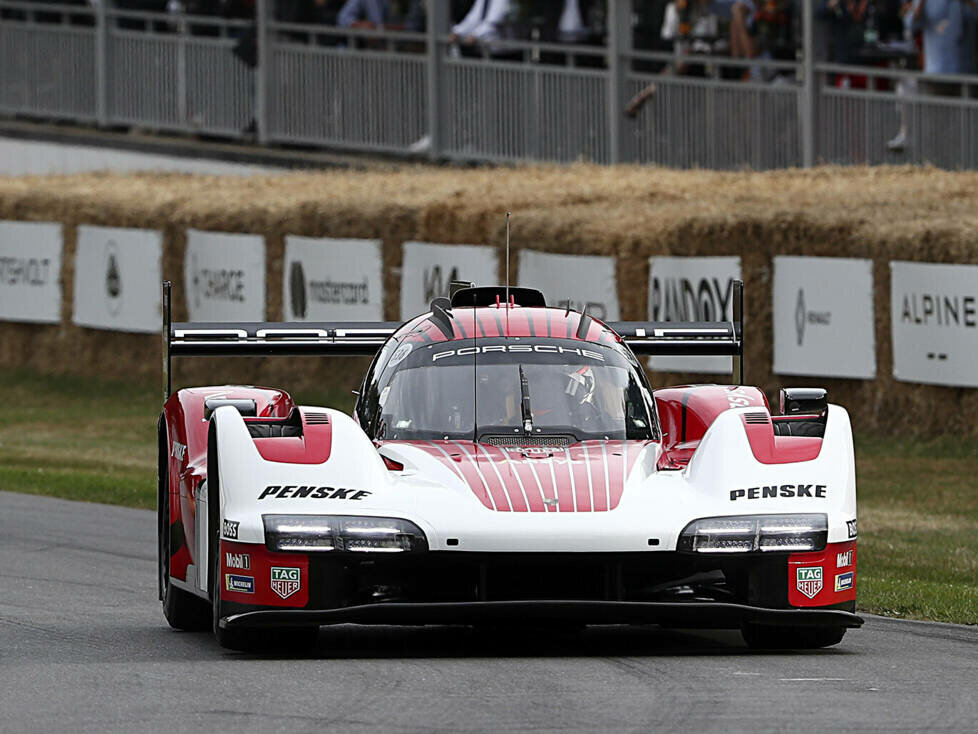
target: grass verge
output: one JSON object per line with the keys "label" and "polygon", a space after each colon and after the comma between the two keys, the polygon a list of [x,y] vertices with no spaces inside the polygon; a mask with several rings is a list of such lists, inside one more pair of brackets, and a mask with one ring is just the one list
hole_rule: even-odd
{"label": "grass verge", "polygon": [[[859,560],[859,606],[864,611],[893,616],[973,624],[978,624],[978,493],[974,490],[978,467],[978,449],[972,442],[954,437],[925,441],[895,438],[857,437],[857,461],[860,531]],[[144,384],[39,375],[21,370],[0,370],[0,404],[6,406],[0,432],[0,489],[151,509],[155,507],[155,430],[161,402],[158,387]],[[351,409],[353,397],[347,394],[297,393],[294,397],[302,403]]]}

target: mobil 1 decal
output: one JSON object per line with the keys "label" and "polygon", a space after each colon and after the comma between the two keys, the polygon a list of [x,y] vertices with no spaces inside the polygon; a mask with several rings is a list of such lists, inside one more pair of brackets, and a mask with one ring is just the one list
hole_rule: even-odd
{"label": "mobil 1 decal", "polygon": [[805,483],[807,484],[790,484],[757,486],[730,490],[729,497],[730,501],[784,498],[825,498],[827,494],[827,485]]}

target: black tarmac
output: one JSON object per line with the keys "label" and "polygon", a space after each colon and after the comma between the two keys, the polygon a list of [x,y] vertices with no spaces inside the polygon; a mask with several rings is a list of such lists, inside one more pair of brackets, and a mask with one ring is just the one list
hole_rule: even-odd
{"label": "black tarmac", "polygon": [[156,595],[156,517],[150,512],[0,492],[0,732],[194,732],[531,731],[535,732],[760,731],[978,731],[978,628],[868,617],[864,629],[849,631],[839,647],[804,653],[757,653],[746,650],[738,633],[663,630],[652,627],[591,628],[574,634],[532,629],[477,631],[464,628],[323,627],[316,647],[300,654],[244,654],[222,650],[207,633],[180,633],[166,627]]}

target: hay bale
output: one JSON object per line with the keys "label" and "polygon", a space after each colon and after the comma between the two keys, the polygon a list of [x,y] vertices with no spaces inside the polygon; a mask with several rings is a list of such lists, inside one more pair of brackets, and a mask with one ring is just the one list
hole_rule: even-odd
{"label": "hay bale", "polygon": [[[786,381],[772,374],[771,257],[777,254],[862,257],[874,260],[878,378],[872,381],[789,378],[791,384],[824,384],[834,400],[848,406],[858,429],[916,433],[977,431],[978,391],[899,383],[893,380],[889,320],[889,261],[895,259],[974,264],[978,250],[972,233],[978,228],[978,173],[943,171],[927,167],[825,168],[768,172],[679,171],[637,166],[602,167],[582,164],[494,169],[440,169],[410,166],[391,171],[334,170],[229,178],[178,174],[82,174],[66,176],[0,178],[0,219],[61,221],[65,226],[64,323],[52,326],[0,323],[0,364],[26,366],[51,372],[150,377],[159,376],[159,343],[157,337],[82,329],[71,324],[73,255],[78,224],[159,229],[164,237],[163,273],[176,284],[175,319],[187,318],[181,290],[186,228],[265,234],[267,243],[268,318],[282,319],[282,261],[285,235],[382,239],[386,318],[397,318],[402,241],[480,242],[502,247],[507,209],[513,212],[511,269],[515,276],[522,247],[561,253],[616,256],[622,318],[645,319],[650,255],[740,255],[747,288],[747,377],[771,395]],[[332,362],[327,373],[318,360],[185,360],[177,373],[180,382],[279,382],[290,388],[355,387],[364,368],[363,359]],[[658,383],[703,379],[694,375],[656,375]]]}

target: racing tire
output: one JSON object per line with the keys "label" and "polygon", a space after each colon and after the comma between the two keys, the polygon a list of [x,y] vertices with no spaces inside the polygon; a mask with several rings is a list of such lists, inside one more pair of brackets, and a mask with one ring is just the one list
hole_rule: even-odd
{"label": "racing tire", "polygon": [[169,563],[171,556],[169,484],[166,434],[162,428],[162,417],[159,435],[158,495],[158,560],[159,592],[165,619],[172,628],[185,631],[206,631],[210,625],[210,609],[206,601],[187,591],[177,588],[170,582]]}
{"label": "racing tire", "polygon": [[747,646],[752,649],[784,650],[815,649],[828,647],[841,643],[846,631],[846,627],[830,626],[768,626],[749,623],[742,625],[742,635]]}

